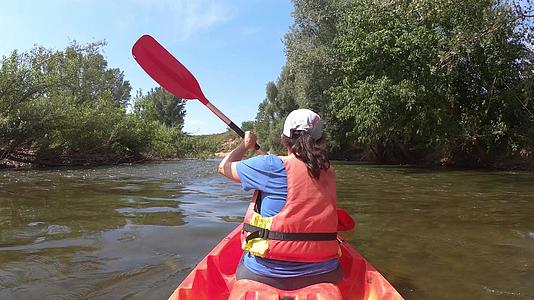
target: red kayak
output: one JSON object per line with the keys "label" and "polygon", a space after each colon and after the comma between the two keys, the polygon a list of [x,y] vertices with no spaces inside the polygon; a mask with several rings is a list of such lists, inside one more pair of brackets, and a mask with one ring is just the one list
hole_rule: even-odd
{"label": "red kayak", "polygon": [[287,299],[295,300],[322,299],[327,300],[344,299],[348,300],[375,299],[395,300],[403,298],[387,280],[352,247],[347,243],[340,240],[341,253],[340,261],[343,272],[343,279],[339,284],[323,283],[310,286],[298,290],[286,291],[277,289],[264,284],[248,280],[242,280],[236,281],[235,276],[236,269],[243,252],[240,243],[241,224],[228,235],[206,256],[184,280],[169,298],[171,300],[193,300],[244,299],[248,300]]}

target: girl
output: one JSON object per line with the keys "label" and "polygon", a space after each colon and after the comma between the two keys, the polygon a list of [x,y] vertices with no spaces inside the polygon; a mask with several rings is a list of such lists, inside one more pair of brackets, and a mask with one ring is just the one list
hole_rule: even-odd
{"label": "girl", "polygon": [[241,184],[244,190],[256,190],[251,204],[245,216],[242,238],[244,253],[236,273],[237,279],[246,279],[258,281],[285,290],[292,290],[323,282],[336,283],[341,280],[342,274],[338,259],[339,247],[336,239],[337,231],[336,195],[335,174],[323,148],[323,127],[319,115],[308,109],[299,109],[290,113],[286,119],[281,137],[281,143],[287,150],[287,156],[261,155],[241,161],[247,150],[255,148],[256,136],[251,132],[246,132],[244,141],[225,157],[219,165],[219,173]]}

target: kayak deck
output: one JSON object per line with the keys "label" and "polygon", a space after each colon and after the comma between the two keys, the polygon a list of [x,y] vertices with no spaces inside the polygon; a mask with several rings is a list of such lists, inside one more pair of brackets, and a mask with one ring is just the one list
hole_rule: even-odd
{"label": "kayak deck", "polygon": [[[241,224],[225,237],[195,268],[183,281],[169,298],[169,300],[204,299],[216,300],[228,299],[236,283],[235,274],[238,264],[243,252],[240,243]],[[403,299],[391,284],[370,264],[353,248],[348,243],[340,242],[341,251],[340,262],[343,272],[343,280],[337,284],[343,299],[351,300],[370,299],[389,299],[394,300]],[[274,291],[285,292],[276,289],[270,288]],[[268,299],[281,299],[279,297]],[[254,285],[250,285],[252,289]]]}

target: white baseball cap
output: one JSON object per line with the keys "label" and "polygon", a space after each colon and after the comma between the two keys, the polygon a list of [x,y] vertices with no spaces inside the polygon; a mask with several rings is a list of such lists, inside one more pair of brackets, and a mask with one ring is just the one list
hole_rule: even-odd
{"label": "white baseball cap", "polygon": [[322,137],[323,127],[320,116],[314,112],[308,109],[298,109],[291,112],[287,117],[284,124],[283,133],[286,137],[292,138],[292,133],[295,131],[304,131],[311,135],[314,140],[318,140]]}

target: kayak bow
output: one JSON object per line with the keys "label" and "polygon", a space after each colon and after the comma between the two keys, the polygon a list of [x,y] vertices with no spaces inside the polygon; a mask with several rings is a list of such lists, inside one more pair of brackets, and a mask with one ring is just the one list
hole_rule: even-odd
{"label": "kayak bow", "polygon": [[235,273],[243,251],[240,244],[241,223],[229,234],[204,258],[182,282],[168,300],[187,300],[192,299],[196,300],[241,299],[253,300],[270,299],[326,299],[330,300],[337,299],[357,300],[372,299],[399,300],[403,298],[387,280],[352,247],[347,243],[340,240],[341,255],[340,261],[343,272],[343,280],[337,284],[323,283],[310,286],[299,290],[289,291],[280,290],[267,285],[248,280],[235,281]]}

